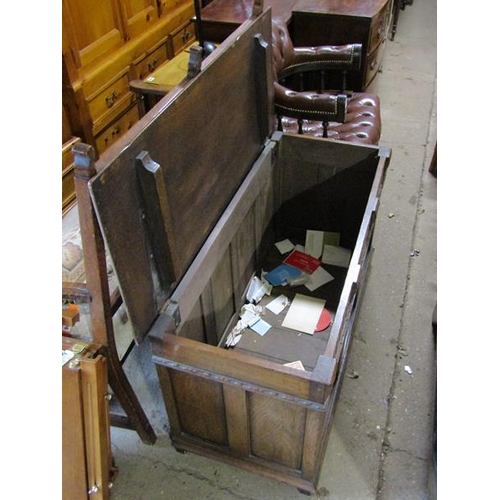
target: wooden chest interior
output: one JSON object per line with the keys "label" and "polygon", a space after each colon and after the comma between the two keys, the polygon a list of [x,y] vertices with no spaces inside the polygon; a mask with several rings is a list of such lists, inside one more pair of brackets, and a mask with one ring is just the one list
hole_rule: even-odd
{"label": "wooden chest interior", "polygon": [[[350,342],[351,332],[369,262],[372,235],[389,153],[388,149],[274,133],[270,62],[270,10],[260,16],[244,23],[205,61],[200,74],[164,98],[116,146],[105,152],[97,164],[99,174],[90,183],[91,196],[138,343],[147,337],[152,343],[153,354],[169,420],[170,433],[174,447],[207,455],[292,484],[305,491],[315,491]],[[311,292],[305,287],[276,286],[261,304],[283,294],[292,299],[298,294],[324,299],[334,321],[324,331],[311,335],[282,327],[283,316],[267,312],[262,316],[272,327],[263,337],[247,328],[236,346],[227,348],[226,338],[238,321],[251,281],[280,264],[285,259],[274,244],[284,239],[304,246],[307,230],[339,233],[341,246],[352,251],[349,267],[323,266],[335,279]],[[305,370],[284,365],[300,360]]]}

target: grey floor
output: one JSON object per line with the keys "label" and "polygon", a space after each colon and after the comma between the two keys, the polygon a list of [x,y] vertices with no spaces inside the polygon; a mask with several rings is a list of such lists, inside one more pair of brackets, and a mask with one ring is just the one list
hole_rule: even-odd
{"label": "grey floor", "polygon": [[[437,41],[436,0],[417,0],[401,11],[395,40],[387,42],[382,72],[369,90],[379,95],[381,100],[383,128],[381,144],[392,148],[392,157],[381,199],[374,239],[374,255],[349,357],[347,371],[335,416],[319,483],[317,498],[341,500],[403,500],[432,499],[436,497],[436,468],[433,464],[433,434],[435,415],[436,357],[431,321],[437,298],[437,179],[428,172],[437,136],[436,86],[437,76],[436,47]],[[112,500],[206,499],[289,500],[306,498],[293,487],[192,454],[179,454],[171,446],[165,425],[166,419],[146,341],[136,350],[125,367],[159,437],[155,446],[144,445],[134,432],[115,428],[111,430],[112,450],[119,472],[112,489]]]}

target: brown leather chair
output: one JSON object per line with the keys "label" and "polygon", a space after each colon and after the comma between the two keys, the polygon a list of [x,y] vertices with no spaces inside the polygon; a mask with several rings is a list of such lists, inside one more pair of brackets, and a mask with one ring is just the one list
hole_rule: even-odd
{"label": "brown leather chair", "polygon": [[[378,96],[366,93],[347,93],[346,88],[346,72],[360,69],[362,44],[351,44],[339,46],[328,45],[313,47],[294,47],[285,23],[278,19],[273,19],[272,28],[274,75],[275,108],[277,119],[277,129],[284,132],[304,134],[338,140],[376,145],[379,141],[381,132],[380,103]],[[331,71],[340,74],[340,90],[325,90]]]}

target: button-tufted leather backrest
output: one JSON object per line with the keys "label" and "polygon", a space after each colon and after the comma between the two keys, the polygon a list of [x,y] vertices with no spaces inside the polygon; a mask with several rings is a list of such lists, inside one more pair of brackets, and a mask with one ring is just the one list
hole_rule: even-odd
{"label": "button-tufted leather backrest", "polygon": [[284,22],[277,19],[272,19],[272,41],[274,69],[274,77],[277,81],[277,76],[290,62],[293,58],[294,54],[294,47],[287,28]]}

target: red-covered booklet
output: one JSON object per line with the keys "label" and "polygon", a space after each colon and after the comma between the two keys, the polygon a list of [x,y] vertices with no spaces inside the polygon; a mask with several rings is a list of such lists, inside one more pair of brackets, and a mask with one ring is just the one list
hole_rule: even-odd
{"label": "red-covered booklet", "polygon": [[298,250],[294,250],[283,262],[286,264],[297,268],[308,274],[312,274],[320,265],[321,261],[315,258],[310,255],[305,253]]}

